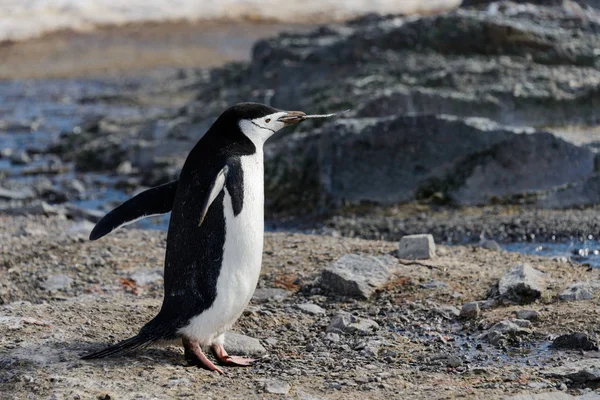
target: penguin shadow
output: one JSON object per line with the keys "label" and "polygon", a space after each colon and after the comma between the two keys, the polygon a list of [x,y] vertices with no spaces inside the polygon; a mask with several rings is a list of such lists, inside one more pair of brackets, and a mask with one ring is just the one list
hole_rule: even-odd
{"label": "penguin shadow", "polygon": [[166,363],[175,366],[186,366],[183,350],[171,345],[167,347],[139,349],[132,353],[99,359],[87,360],[81,360],[81,357],[92,352],[108,347],[111,344],[104,342],[76,341],[50,341],[42,343],[28,343],[0,353],[0,371],[5,368],[9,368],[13,372],[46,369],[63,365],[69,368],[73,368],[85,366],[95,368],[104,368],[108,365],[125,366],[134,363],[149,365],[162,364]]}

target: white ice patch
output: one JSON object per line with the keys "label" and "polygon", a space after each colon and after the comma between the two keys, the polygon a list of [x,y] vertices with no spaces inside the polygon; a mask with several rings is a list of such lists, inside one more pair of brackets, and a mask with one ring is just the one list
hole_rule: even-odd
{"label": "white ice patch", "polygon": [[239,19],[250,17],[256,19],[309,23],[348,19],[366,13],[372,12],[384,14],[391,13],[422,13],[453,8],[459,5],[462,0],[346,0],[342,3],[338,0],[307,0],[295,2],[282,2],[278,0],[82,0],[0,0],[0,40],[20,40],[62,29],[88,30],[100,25],[119,25],[135,22],[153,22],[173,20],[194,20]]}

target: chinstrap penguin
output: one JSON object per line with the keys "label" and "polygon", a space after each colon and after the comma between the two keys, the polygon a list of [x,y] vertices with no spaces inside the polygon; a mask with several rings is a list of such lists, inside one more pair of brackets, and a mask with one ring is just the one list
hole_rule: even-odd
{"label": "chinstrap penguin", "polygon": [[240,103],[223,112],[189,154],[182,169],[178,180],[142,192],[110,212],[97,224],[90,235],[90,240],[95,240],[126,224],[145,217],[172,211],[168,228],[164,275],[164,298],[160,312],[133,337],[101,351],[84,356],[83,359],[94,359],[127,352],[159,342],[181,339],[188,363],[223,373],[221,369],[212,363],[203,353],[201,345],[209,346],[219,363],[227,365],[251,366],[252,359],[228,355],[223,346],[224,334],[240,316],[252,297],[259,277],[262,259],[264,224],[264,194],[263,145],[268,138],[284,127],[301,122],[308,117],[303,112],[283,111],[258,103]]}

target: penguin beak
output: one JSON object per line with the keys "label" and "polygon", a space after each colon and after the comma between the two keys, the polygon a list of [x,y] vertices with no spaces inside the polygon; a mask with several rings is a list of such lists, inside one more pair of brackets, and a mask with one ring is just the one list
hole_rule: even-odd
{"label": "penguin beak", "polygon": [[306,119],[306,115],[304,112],[296,111],[292,111],[288,112],[283,116],[278,119],[279,122],[283,122],[286,126],[298,123]]}

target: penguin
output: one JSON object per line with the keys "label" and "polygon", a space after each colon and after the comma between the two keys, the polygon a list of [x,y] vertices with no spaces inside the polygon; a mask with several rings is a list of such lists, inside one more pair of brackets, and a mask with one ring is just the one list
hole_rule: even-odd
{"label": "penguin", "polygon": [[148,216],[171,212],[168,229],[164,273],[164,296],[161,309],[155,317],[142,327],[137,335],[108,348],[82,357],[86,360],[123,354],[160,342],[182,340],[187,363],[223,374],[223,370],[206,357],[201,347],[208,346],[220,365],[246,366],[253,365],[254,359],[229,355],[224,348],[224,334],[240,316],[252,297],[259,278],[262,260],[264,228],[264,181],[263,148],[265,141],[282,128],[301,122],[309,116],[299,111],[284,111],[257,103],[238,103],[223,112],[190,152],[180,173],[179,179],[141,193],[114,209],[101,219],[91,232],[90,239],[96,240],[124,225]]}

